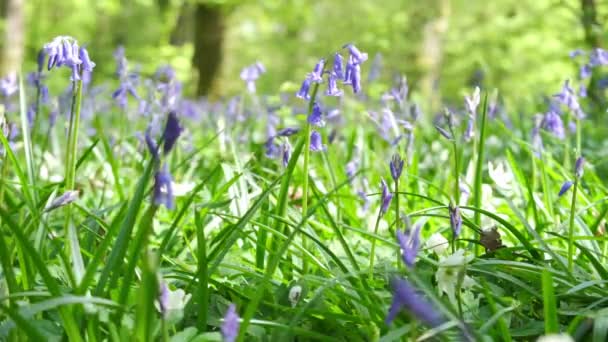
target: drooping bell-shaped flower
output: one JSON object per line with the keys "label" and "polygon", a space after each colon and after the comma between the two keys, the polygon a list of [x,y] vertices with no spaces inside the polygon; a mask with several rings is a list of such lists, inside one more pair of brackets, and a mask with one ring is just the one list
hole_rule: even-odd
{"label": "drooping bell-shaped flower", "polygon": [[397,229],[397,240],[399,244],[401,249],[402,259],[406,265],[410,268],[414,266],[416,257],[417,256],[420,244],[420,232],[421,226],[417,225],[415,229],[412,231],[403,232]]}
{"label": "drooping bell-shaped flower", "polygon": [[393,197],[393,195],[390,191],[386,182],[382,178],[381,183],[382,190],[381,203],[381,208],[380,210],[382,214],[385,214],[388,210],[391,201]]}
{"label": "drooping bell-shaped flower", "polygon": [[337,85],[338,76],[333,72],[331,72],[328,78],[328,86],[325,94],[328,96],[332,96],[339,97],[343,95],[343,91],[339,89]]}
{"label": "drooping bell-shaped flower", "polygon": [[419,294],[416,290],[407,280],[395,278],[391,282],[393,293],[393,298],[392,303],[386,318],[386,324],[390,324],[395,318],[400,311],[405,310],[411,314],[412,318],[416,319],[429,326],[434,327],[440,325],[444,320],[441,314],[435,310],[432,304],[426,299]]}
{"label": "drooping bell-shaped flower", "polygon": [[310,74],[309,76],[310,76],[312,82],[321,83],[323,79],[322,79],[324,67],[325,65],[325,59],[321,59],[315,66],[313,70]]}
{"label": "drooping bell-shaped flower", "polygon": [[577,178],[581,178],[584,172],[584,167],[585,161],[584,157],[580,156],[581,157],[578,157],[575,163],[575,175]]}
{"label": "drooping bell-shaped flower", "polygon": [[452,229],[453,234],[455,238],[459,236],[461,231],[462,225],[462,218],[460,212],[459,206],[454,204],[450,203],[449,207],[449,211],[450,225]]}
{"label": "drooping bell-shaped flower", "polygon": [[340,78],[340,79],[344,77],[343,72],[343,58],[341,54],[336,52],[335,55],[333,64],[333,68],[332,70],[335,77]]}
{"label": "drooping bell-shaped flower", "polygon": [[230,304],[225,314],[221,328],[222,337],[224,342],[234,342],[238,336],[240,324],[240,318],[237,313],[235,304]]}
{"label": "drooping bell-shaped flower", "polygon": [[309,94],[311,83],[312,81],[310,77],[306,77],[302,83],[302,84],[299,90],[296,94],[296,97],[306,100],[310,100],[310,96]]}
{"label": "drooping bell-shaped flower", "polygon": [[402,159],[398,153],[397,153],[395,154],[394,154],[390,163],[389,163],[391,175],[394,181],[396,181],[400,178],[403,168],[404,164],[404,160]]}
{"label": "drooping bell-shaped flower", "polygon": [[312,111],[310,115],[309,115],[307,119],[308,123],[314,126],[320,127],[324,127],[325,123],[322,117],[322,111],[320,107],[316,101],[313,105]]}
{"label": "drooping bell-shaped flower", "polygon": [[161,169],[156,172],[155,177],[155,181],[153,194],[153,198],[154,204],[159,206],[164,205],[168,209],[174,209],[174,199],[172,185],[172,178],[166,163]]}
{"label": "drooping bell-shaped flower", "polygon": [[169,153],[175,144],[177,140],[181,134],[184,129],[181,127],[176,113],[172,111],[169,113],[166,124],[165,129],[163,133],[163,151],[165,155]]}
{"label": "drooping bell-shaped flower", "polygon": [[357,65],[361,64],[362,63],[368,59],[368,55],[367,53],[363,53],[353,44],[347,44],[343,47],[348,49],[351,57],[353,58],[353,63]]}
{"label": "drooping bell-shaped flower", "polygon": [[317,131],[312,131],[312,132],[310,136],[310,151],[314,151],[315,152],[320,151],[324,151],[326,147],[324,144],[323,146],[321,134]]}
{"label": "drooping bell-shaped flower", "polygon": [[572,187],[573,183],[574,182],[567,180],[569,181],[565,181],[561,187],[559,192],[558,195],[560,197],[562,196]]}

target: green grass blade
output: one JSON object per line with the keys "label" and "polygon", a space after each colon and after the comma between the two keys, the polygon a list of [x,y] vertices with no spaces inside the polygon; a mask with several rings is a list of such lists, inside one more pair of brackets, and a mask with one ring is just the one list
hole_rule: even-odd
{"label": "green grass blade", "polygon": [[559,333],[560,330],[559,327],[557,309],[555,295],[553,285],[554,287],[552,276],[548,270],[544,269],[542,272],[542,285],[544,314],[545,330],[545,334],[552,334]]}

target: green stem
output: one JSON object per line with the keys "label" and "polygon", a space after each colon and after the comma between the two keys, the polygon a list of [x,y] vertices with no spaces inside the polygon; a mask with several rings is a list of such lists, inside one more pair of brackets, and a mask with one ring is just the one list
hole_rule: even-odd
{"label": "green stem", "polygon": [[401,222],[399,214],[400,210],[399,205],[399,179],[394,180],[394,189],[395,209],[395,213],[396,225],[395,223],[396,230],[400,230],[400,224]]}
{"label": "green stem", "polygon": [[578,184],[578,176],[574,182],[572,199],[571,206],[570,218],[569,222],[568,241],[568,269],[572,274],[573,269],[573,265],[574,243],[574,221],[576,205],[576,200]]}
{"label": "green stem", "polygon": [[[311,139],[310,137],[312,128],[308,122],[308,118],[312,113],[316,96],[318,90],[319,84],[315,82],[309,102],[307,117],[306,118],[305,133],[304,158],[304,163],[303,170],[304,176],[303,183],[302,206],[302,217],[307,218],[308,204],[309,168],[310,150]],[[307,258],[302,258],[302,274],[308,274],[308,263]],[[302,245],[305,250],[309,250],[308,241],[303,235],[302,237]]]}
{"label": "green stem", "polygon": [[454,163],[454,175],[455,179],[454,196],[454,200],[456,205],[459,205],[460,201],[460,187],[459,174],[460,164],[458,147],[456,142],[454,139],[453,143]]}
{"label": "green stem", "polygon": [[[478,144],[476,154],[477,156],[475,172],[474,195],[474,206],[479,209],[482,207],[482,175],[484,159],[485,135],[485,131],[487,112],[487,93],[484,98],[483,110],[480,124]],[[474,223],[481,229],[481,211],[475,211],[474,216]],[[475,249],[476,256],[480,255],[483,251],[481,245],[477,245]],[[481,237],[479,233],[476,233],[475,237],[478,241]]]}
{"label": "green stem", "polygon": [[374,234],[372,238],[372,243],[370,252],[369,271],[369,277],[370,281],[373,281],[374,260],[375,254],[376,240],[377,242],[376,237],[378,230],[380,220],[382,216],[382,210],[380,209],[378,213],[376,221],[374,230]]}

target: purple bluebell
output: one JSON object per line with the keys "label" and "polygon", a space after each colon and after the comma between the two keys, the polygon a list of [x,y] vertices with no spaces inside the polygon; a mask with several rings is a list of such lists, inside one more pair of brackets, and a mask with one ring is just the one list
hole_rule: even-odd
{"label": "purple bluebell", "polygon": [[480,102],[480,91],[479,87],[476,87],[472,95],[470,96],[465,96],[465,105],[466,109],[470,116],[475,117],[477,113],[477,107],[479,106]]}
{"label": "purple bluebell", "polygon": [[256,87],[255,82],[262,74],[266,72],[266,70],[262,63],[258,62],[253,64],[242,69],[240,74],[240,78],[245,81],[249,92],[254,94],[256,91]]}
{"label": "purple bluebell", "polygon": [[163,317],[166,317],[170,303],[169,290],[167,284],[163,281],[160,282],[158,297],[158,300],[160,312]]}
{"label": "purple bluebell", "polygon": [[180,125],[179,120],[176,113],[172,111],[173,112],[169,112],[166,124],[163,134],[163,151],[165,155],[169,153],[175,144],[178,138],[182,134],[183,129]]}
{"label": "purple bluebell", "polygon": [[316,101],[313,105],[312,111],[310,115],[309,115],[307,119],[308,123],[314,126],[321,127],[325,126],[325,122],[323,120],[322,115],[322,111],[320,107]]}
{"label": "purple bluebell", "polygon": [[7,98],[7,97],[11,96],[17,92],[19,88],[18,84],[17,75],[16,73],[10,73],[10,74],[0,80],[0,93],[3,97]]}
{"label": "purple bluebell", "polygon": [[572,50],[569,54],[569,57],[573,59],[579,56],[584,55],[585,55],[585,51],[581,49],[574,49],[576,50]]}
{"label": "purple bluebell", "polygon": [[67,191],[61,195],[55,198],[45,209],[47,212],[52,210],[66,205],[75,201],[79,198],[80,192],[77,190],[69,190]]}
{"label": "purple bluebell", "polygon": [[166,163],[162,168],[157,171],[155,175],[155,181],[153,193],[153,200],[154,204],[158,206],[163,205],[170,210],[174,208],[174,199],[172,185],[172,178]]}
{"label": "purple bluebell", "polygon": [[353,177],[357,173],[358,169],[358,161],[355,159],[353,159],[347,163],[345,167],[346,174],[349,179]]}
{"label": "purple bluebell", "polygon": [[585,64],[580,67],[579,77],[582,79],[586,79],[590,77],[592,73],[592,70],[590,65],[589,64]]}
{"label": "purple bluebell", "polygon": [[113,56],[116,62],[117,67],[116,70],[116,75],[120,78],[121,78],[127,75],[128,71],[127,67],[128,63],[128,62],[126,58],[125,50],[124,46],[121,45],[116,48],[113,54]]}
{"label": "purple bluebell", "polygon": [[40,74],[42,71],[43,70],[46,58],[46,54],[44,49],[40,49],[37,56],[37,72]]}
{"label": "purple bluebell", "polygon": [[283,144],[282,149],[282,162],[284,167],[288,167],[287,166],[291,157],[291,145],[287,142]]}
{"label": "purple bluebell", "polygon": [[465,141],[469,141],[474,137],[475,133],[474,128],[475,120],[471,117],[469,117],[467,123],[467,127],[463,135]]}
{"label": "purple bluebell", "polygon": [[346,64],[345,71],[343,77],[343,84],[346,85],[351,85],[352,83],[352,77],[353,69],[355,64],[352,56],[349,56],[349,57]]}
{"label": "purple bluebell", "polygon": [[397,236],[397,240],[401,249],[402,260],[407,266],[411,268],[414,266],[416,257],[417,256],[420,244],[420,232],[421,226],[417,225],[413,231],[402,232],[401,230],[397,230],[396,234]]}
{"label": "purple bluebell", "polygon": [[280,147],[274,141],[274,137],[269,137],[264,144],[265,150],[265,156],[268,158],[273,158],[277,157],[280,153]]}
{"label": "purple bluebell", "polygon": [[321,83],[322,81],[323,72],[325,64],[325,59],[321,59],[315,66],[313,70],[309,75],[310,78],[312,82]]}
{"label": "purple bluebell", "polygon": [[328,78],[328,85],[327,89],[325,93],[328,96],[332,96],[339,97],[343,95],[343,91],[338,88],[337,84],[337,80],[338,78],[334,72],[331,72]]}
{"label": "purple bluebell", "polygon": [[146,130],[145,135],[145,142],[148,149],[148,150],[154,159],[157,160],[159,159],[158,147],[156,143],[152,137],[151,136],[151,129],[150,127]]}
{"label": "purple bluebell", "polygon": [[367,53],[363,53],[353,44],[347,44],[342,47],[348,49],[353,62],[356,66],[362,63],[368,59],[368,55]]}
{"label": "purple bluebell", "polygon": [[397,153],[395,154],[394,154],[389,164],[390,168],[391,175],[394,181],[397,181],[400,177],[401,176],[404,164],[404,160],[402,159],[398,153]]}
{"label": "purple bluebell", "polygon": [[352,66],[351,71],[351,83],[353,90],[355,94],[359,93],[361,89],[361,75],[360,66],[361,65],[357,64]]}
{"label": "purple bluebell", "polygon": [[560,197],[562,196],[572,187],[573,183],[574,182],[567,180],[569,181],[565,181],[561,187],[559,192],[558,195]]}
{"label": "purple bluebell", "polygon": [[448,208],[449,210],[450,225],[453,232],[453,234],[455,238],[459,236],[461,231],[462,225],[462,217],[460,213],[460,210],[458,206],[451,203],[450,204]]}
{"label": "purple bluebell", "polygon": [[435,125],[436,130],[444,137],[449,140],[451,140],[453,139],[452,134],[443,128],[437,125]]}
{"label": "purple bluebell", "polygon": [[565,139],[565,131],[563,122],[560,115],[553,110],[551,108],[544,116],[542,122],[542,127],[551,133],[559,139]]}
{"label": "purple bluebell", "polygon": [[575,163],[575,175],[577,178],[581,178],[583,175],[584,171],[584,167],[585,161],[584,157],[580,156],[581,157],[578,157]]}
{"label": "purple bluebell", "polygon": [[85,47],[84,46],[79,48],[79,57],[81,61],[81,67],[83,71],[92,72],[94,67],[97,65],[90,59],[89,54]]}
{"label": "purple bluebell", "polygon": [[302,83],[302,84],[299,90],[296,94],[296,97],[306,100],[310,100],[310,96],[309,93],[312,80],[311,78],[307,76]]}
{"label": "purple bluebell", "polygon": [[343,70],[343,58],[341,54],[336,52],[334,57],[333,68],[332,70],[334,75],[338,78],[342,79],[344,77]]}
{"label": "purple bluebell", "polygon": [[357,195],[363,203],[362,202],[361,209],[363,213],[364,213],[368,211],[371,204],[371,202],[367,195],[363,189],[361,189],[357,191]]}
{"label": "purple bluebell", "polygon": [[588,96],[587,87],[583,84],[582,83],[579,87],[578,97],[586,98]]}
{"label": "purple bluebell", "polygon": [[593,67],[608,65],[608,51],[600,48],[594,48],[590,55],[589,64]]}
{"label": "purple bluebell", "polygon": [[240,322],[240,318],[237,313],[235,304],[230,304],[225,314],[221,328],[222,337],[224,342],[234,342],[238,336],[239,332]]}
{"label": "purple bluebell", "polygon": [[392,303],[386,318],[386,324],[389,325],[396,317],[398,313],[404,309],[411,314],[412,317],[432,327],[435,327],[441,324],[444,320],[441,314],[435,310],[430,302],[418,293],[414,287],[405,279],[394,278],[391,282],[393,293],[393,298]]}
{"label": "purple bluebell", "polygon": [[576,95],[574,91],[570,85],[567,79],[564,84],[560,93],[554,95],[554,98],[559,102],[568,107],[577,118],[583,119],[585,115],[579,103]]}
{"label": "purple bluebell", "polygon": [[299,131],[299,129],[297,128],[287,127],[282,129],[281,128],[278,132],[277,130],[276,136],[283,137],[288,137],[298,133]]}
{"label": "purple bluebell", "polygon": [[393,197],[393,195],[390,191],[386,182],[382,178],[381,183],[382,191],[381,202],[381,206],[380,210],[382,214],[385,214],[388,210],[391,201]]}
{"label": "purple bluebell", "polygon": [[310,151],[315,151],[313,152],[320,151],[324,151],[326,147],[322,142],[322,138],[320,133],[316,131],[312,131],[311,135],[310,136]]}

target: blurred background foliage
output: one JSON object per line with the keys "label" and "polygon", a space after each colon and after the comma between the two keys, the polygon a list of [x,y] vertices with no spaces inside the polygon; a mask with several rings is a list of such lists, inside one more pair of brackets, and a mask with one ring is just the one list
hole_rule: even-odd
{"label": "blurred background foliage", "polygon": [[[364,1],[278,0],[256,1],[219,0],[215,1],[153,0],[2,0],[2,26],[6,33],[2,45],[2,64],[5,72],[24,61],[25,70],[34,70],[37,50],[55,35],[71,35],[87,45],[97,67],[94,77],[99,81],[113,76],[115,65],[112,53],[118,45],[124,45],[131,64],[137,63],[144,74],[151,74],[159,65],[169,63],[175,67],[187,94],[223,97],[243,90],[244,84],[239,78],[240,68],[260,60],[269,71],[258,82],[259,93],[268,94],[294,89],[320,56],[328,56],[346,42],[353,42],[382,62],[381,84],[390,82],[400,74],[405,74],[413,88],[429,102],[425,106],[447,101],[460,102],[466,88],[479,84],[489,89],[498,88],[506,101],[558,91],[563,80],[576,76],[577,67],[567,56],[575,48],[589,49],[603,44],[606,36],[601,25],[608,17],[608,1],[582,0],[492,0]],[[367,75],[372,63],[366,63],[362,74]],[[22,20],[13,20],[21,14]]]}

